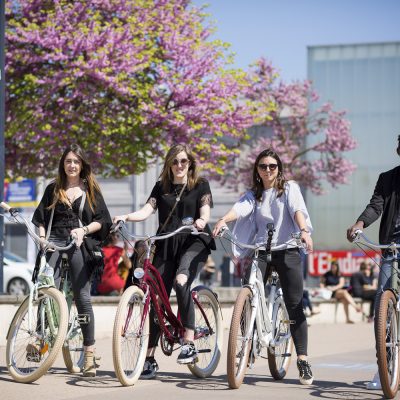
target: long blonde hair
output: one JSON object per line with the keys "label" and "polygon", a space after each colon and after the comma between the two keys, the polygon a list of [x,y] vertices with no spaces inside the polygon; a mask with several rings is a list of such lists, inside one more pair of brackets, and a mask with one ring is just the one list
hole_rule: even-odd
{"label": "long blonde hair", "polygon": [[67,182],[67,176],[64,167],[64,162],[67,155],[71,152],[80,159],[82,166],[80,177],[84,183],[88,202],[92,212],[96,206],[95,194],[101,192],[100,188],[91,169],[91,168],[81,147],[76,144],[72,144],[65,149],[59,162],[58,175],[55,181],[55,186],[53,196],[53,202],[49,207],[50,209],[55,207],[56,203],[59,201],[69,206],[70,203],[66,194]]}
{"label": "long blonde hair", "polygon": [[166,193],[169,190],[174,178],[171,168],[173,164],[174,159],[176,159],[177,155],[182,152],[186,152],[189,162],[189,166],[187,176],[187,188],[190,190],[195,187],[199,180],[198,172],[195,159],[191,150],[187,145],[181,144],[174,144],[169,150],[166,155],[163,168],[159,177],[163,188]]}

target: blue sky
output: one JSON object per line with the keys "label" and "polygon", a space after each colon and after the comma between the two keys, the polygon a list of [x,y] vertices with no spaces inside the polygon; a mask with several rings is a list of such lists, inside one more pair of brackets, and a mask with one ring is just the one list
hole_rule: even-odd
{"label": "blue sky", "polygon": [[231,44],[231,50],[236,53],[234,66],[246,69],[248,65],[261,56],[271,60],[274,66],[279,69],[283,79],[288,80],[306,79],[307,75],[307,46],[320,45],[400,41],[400,0],[241,0],[193,0],[194,5],[210,4],[207,10],[216,24],[217,30],[215,37]]}

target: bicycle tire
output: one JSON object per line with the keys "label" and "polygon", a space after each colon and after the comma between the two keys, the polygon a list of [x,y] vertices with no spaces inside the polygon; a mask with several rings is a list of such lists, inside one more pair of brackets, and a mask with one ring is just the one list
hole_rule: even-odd
{"label": "bicycle tire", "polygon": [[398,390],[399,382],[399,351],[397,343],[398,316],[396,310],[396,297],[391,290],[385,290],[380,297],[378,312],[375,318],[375,327],[376,347],[378,368],[382,390],[386,398],[391,399],[395,397]]}
{"label": "bicycle tire", "polygon": [[62,351],[64,362],[68,372],[73,373],[78,373],[82,371],[84,359],[83,334],[79,323],[77,320],[78,313],[74,302],[72,302],[69,312],[69,318],[67,334],[68,335],[62,347]]}
{"label": "bicycle tire", "polygon": [[[268,362],[270,373],[275,380],[281,380],[285,377],[290,365],[291,359],[291,354],[293,346],[293,341],[291,335],[278,346],[274,347],[268,346],[267,352],[268,354]],[[275,325],[273,328],[273,338],[278,339],[282,336],[290,333],[289,316],[282,298],[280,298],[274,303],[273,315],[275,319]]]}
{"label": "bicycle tire", "polygon": [[253,334],[251,333],[247,341],[243,338],[243,334],[249,332],[250,326],[249,327],[252,310],[251,306],[252,294],[251,290],[244,286],[240,291],[235,303],[230,326],[227,357],[227,374],[229,387],[235,389],[239,388],[243,381],[248,365]]}
{"label": "bicycle tire", "polygon": [[140,325],[144,306],[143,302],[144,294],[142,290],[136,286],[130,286],[122,295],[118,306],[114,322],[112,347],[113,351],[113,360],[115,372],[118,379],[123,386],[132,386],[137,382],[143,369],[148,345],[149,335],[149,314],[146,315],[143,326],[143,331],[140,333]]}
{"label": "bicycle tire", "polygon": [[194,376],[201,378],[209,377],[214,372],[218,365],[221,355],[223,340],[223,333],[221,312],[219,303],[213,292],[208,288],[204,286],[198,286],[192,290],[197,292],[198,300],[204,312],[212,330],[211,334],[207,323],[199,307],[194,303],[195,315],[195,334],[202,333],[205,335],[195,339],[195,345],[198,352],[197,361],[192,364],[188,364],[188,368]]}
{"label": "bicycle tire", "polygon": [[[51,318],[46,314],[47,321],[51,320],[56,332],[51,332],[52,329],[49,323],[43,323],[45,330],[35,329],[35,336],[28,328],[28,318],[29,296],[27,296],[15,314],[11,323],[7,337],[6,352],[6,359],[8,370],[13,379],[21,383],[30,383],[35,381],[47,372],[54,362],[62,346],[67,332],[68,318],[68,308],[65,298],[62,293],[53,287],[43,288],[38,289],[38,299],[32,303],[32,326],[43,326],[36,320],[40,312],[38,308],[43,307],[44,302],[47,298],[51,300],[50,306],[55,310]],[[37,353],[27,352],[28,346],[35,347],[38,349]],[[39,343],[38,336],[43,337]],[[43,313],[48,312],[43,309]],[[35,358],[34,362],[31,358]]]}

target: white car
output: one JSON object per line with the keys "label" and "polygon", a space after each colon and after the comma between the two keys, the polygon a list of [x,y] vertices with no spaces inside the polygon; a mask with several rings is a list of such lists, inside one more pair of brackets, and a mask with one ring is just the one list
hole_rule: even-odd
{"label": "white car", "polygon": [[30,289],[33,285],[32,280],[31,281],[34,266],[21,257],[15,254],[8,251],[4,250],[3,261],[4,261],[3,278],[3,293],[14,295],[24,295],[28,294]]}

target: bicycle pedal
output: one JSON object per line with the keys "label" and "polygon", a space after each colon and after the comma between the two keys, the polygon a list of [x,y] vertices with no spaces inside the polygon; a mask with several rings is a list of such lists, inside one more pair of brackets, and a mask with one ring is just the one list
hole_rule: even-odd
{"label": "bicycle pedal", "polygon": [[89,324],[90,320],[90,316],[87,314],[77,314],[76,317],[76,321],[80,324]]}
{"label": "bicycle pedal", "polygon": [[210,353],[211,351],[211,349],[202,349],[197,351],[199,352],[197,353]]}

